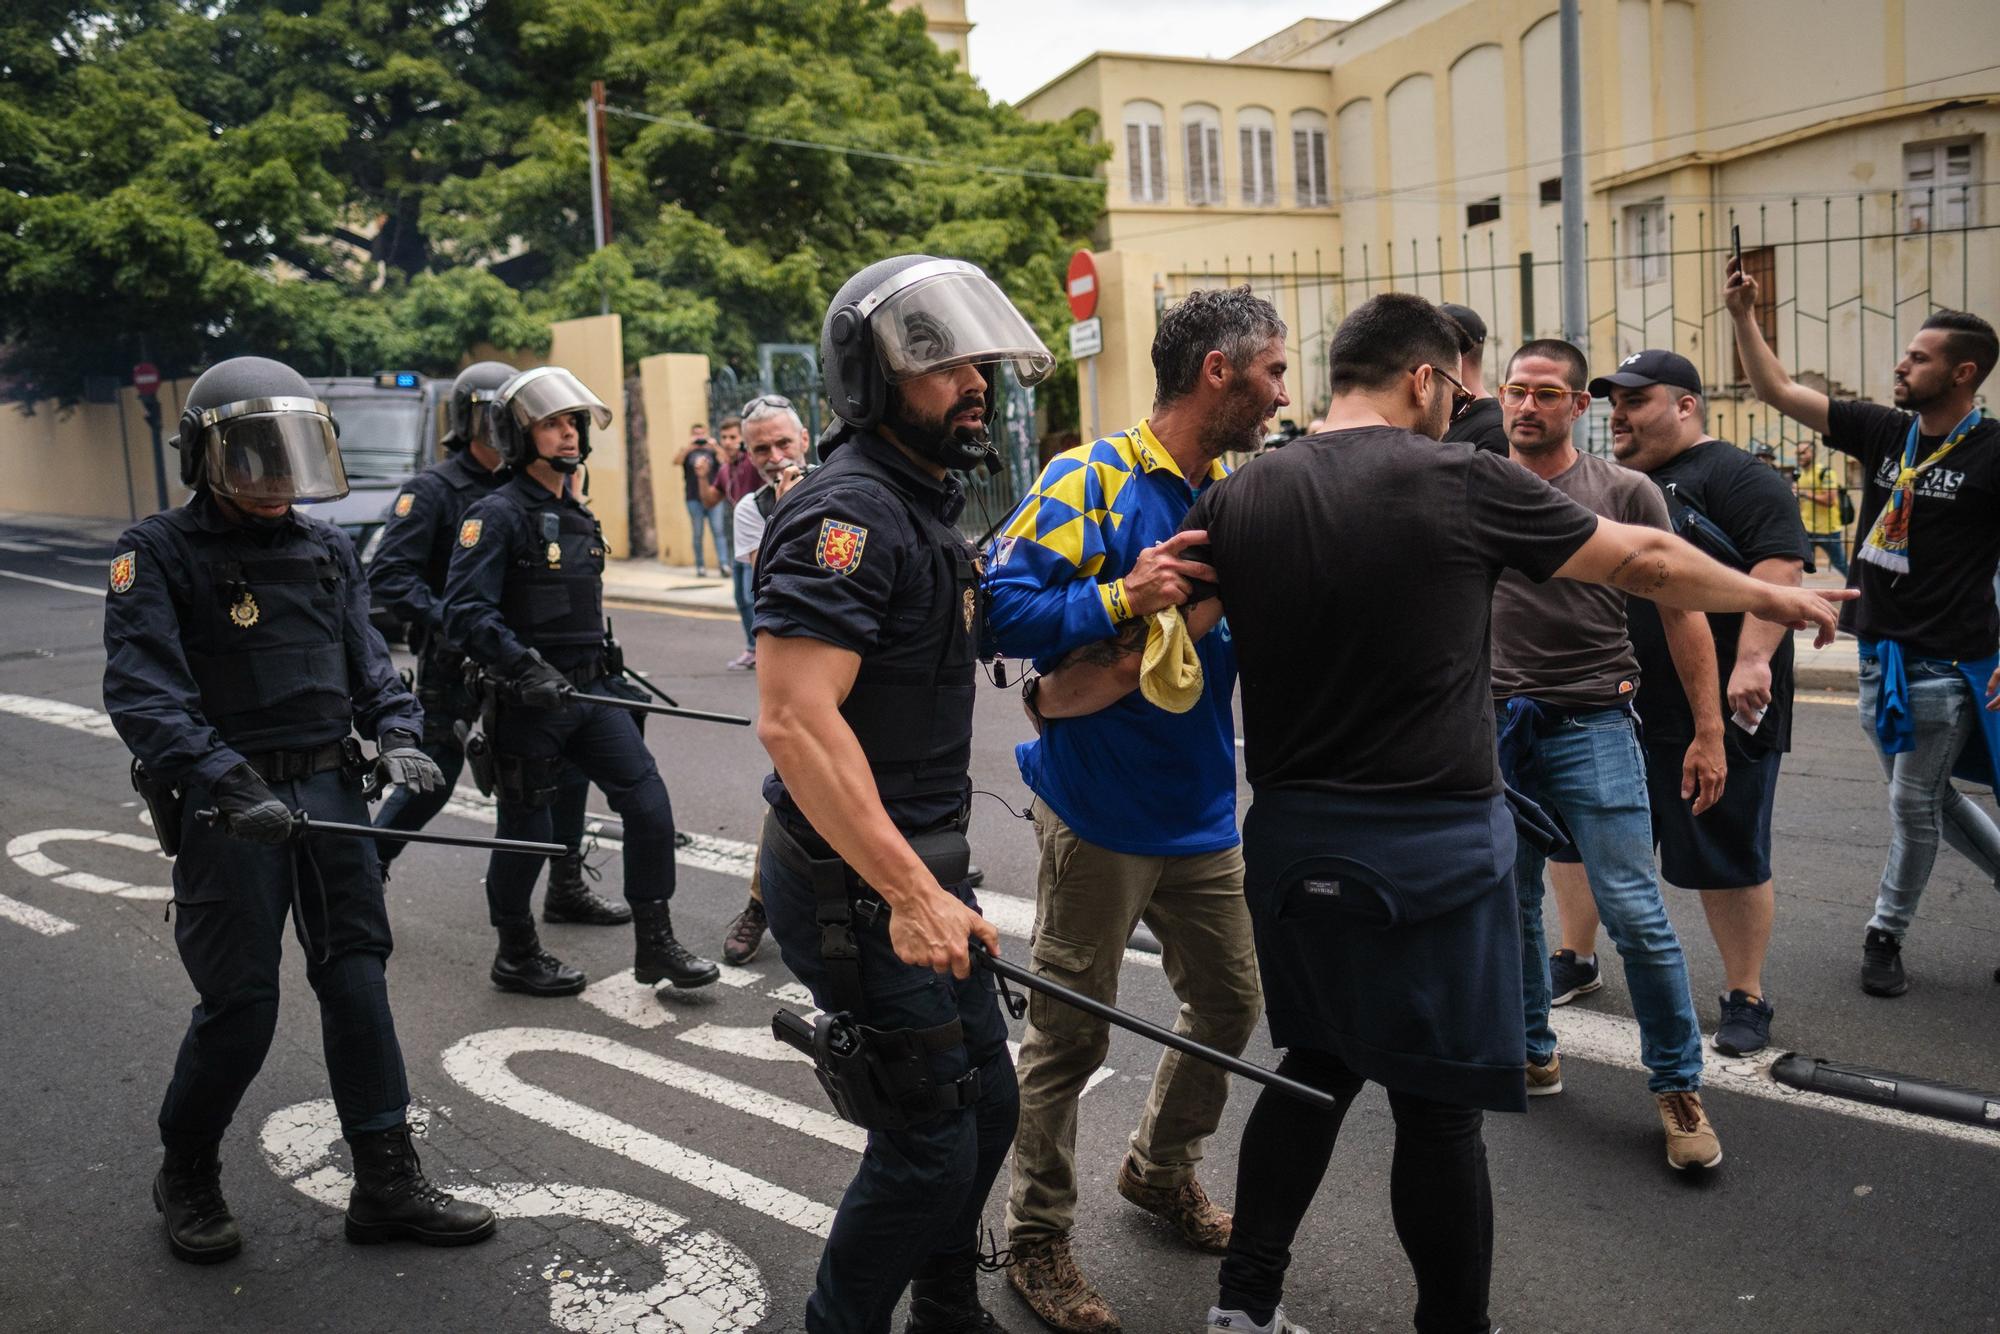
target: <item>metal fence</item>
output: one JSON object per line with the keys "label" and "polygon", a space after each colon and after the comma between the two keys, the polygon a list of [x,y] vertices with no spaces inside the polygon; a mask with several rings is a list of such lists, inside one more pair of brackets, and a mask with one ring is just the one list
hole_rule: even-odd
{"label": "metal fence", "polygon": [[[1808,432],[1769,410],[1747,394],[1721,292],[1733,228],[1740,230],[1745,266],[1760,280],[1759,326],[1795,377],[1833,393],[1886,400],[1905,342],[1932,310],[1950,306],[2000,316],[2000,223],[1992,222],[1997,182],[1911,192],[1896,190],[1744,201],[1619,200],[1610,227],[1585,230],[1588,335],[1583,348],[1593,367],[1607,367],[1645,347],[1672,347],[1697,364],[1709,389],[1714,432],[1743,445],[1770,444],[1786,464]],[[1530,338],[1561,335],[1561,227],[1535,220],[1536,248],[1507,255],[1499,222],[1446,235],[1343,245],[1326,253],[1224,257],[1164,275],[1163,309],[1194,288],[1246,283],[1278,305],[1290,324],[1290,350],[1304,399],[1294,408],[1303,424],[1328,397],[1327,349],[1334,329],[1352,307],[1380,292],[1399,290],[1472,306],[1487,320],[1487,383],[1498,383],[1511,350]],[[1586,426],[1586,440],[1600,450],[1608,441],[1601,407]]]}

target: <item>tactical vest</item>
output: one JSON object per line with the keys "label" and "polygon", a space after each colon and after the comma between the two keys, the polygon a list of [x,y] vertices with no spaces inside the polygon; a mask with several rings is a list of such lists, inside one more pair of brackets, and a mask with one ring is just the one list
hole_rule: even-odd
{"label": "tactical vest", "polygon": [[586,510],[547,495],[546,503],[526,504],[518,488],[510,486],[500,491],[520,509],[528,541],[510,562],[500,603],[503,620],[526,647],[559,651],[546,655],[559,666],[572,665],[581,647],[600,648],[605,635],[602,596],[605,545],[597,519]]}
{"label": "tactical vest", "polygon": [[432,527],[431,542],[424,573],[425,583],[434,596],[441,596],[445,586],[451,557],[456,545],[462,519],[473,503],[492,491],[499,480],[482,480],[462,452],[429,471],[442,485],[434,490],[440,511]]}
{"label": "tactical vest", "polygon": [[817,472],[829,482],[851,473],[869,477],[903,506],[927,555],[928,589],[888,608],[880,647],[864,655],[855,681],[840,711],[862,745],[882,797],[890,800],[961,791],[969,769],[981,608],[975,552],[958,530],[904,490],[910,483],[857,448],[845,448]]}
{"label": "tactical vest", "polygon": [[347,579],[324,538],[309,526],[293,525],[267,543],[243,531],[211,532],[183,507],[164,515],[189,548],[188,599],[182,622],[182,649],[201,696],[202,713],[229,746],[246,753],[317,745],[346,737],[351,730],[352,708],[346,637]]}

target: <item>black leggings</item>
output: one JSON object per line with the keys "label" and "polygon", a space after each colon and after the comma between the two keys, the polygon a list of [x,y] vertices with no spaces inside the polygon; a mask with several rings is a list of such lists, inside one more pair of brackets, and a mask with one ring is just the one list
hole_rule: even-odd
{"label": "black leggings", "polygon": [[[1441,1103],[1389,1089],[1388,1098],[1397,1129],[1391,1175],[1391,1208],[1396,1230],[1414,1271],[1418,1295],[1413,1327],[1422,1334],[1485,1334],[1492,1253],[1492,1208],[1479,1110]],[[1220,1308],[1241,1310],[1266,1323],[1280,1300],[1293,1239],[1324,1177],[1345,1114],[1364,1082],[1336,1054],[1310,1049],[1290,1049],[1278,1069],[1283,1074],[1337,1096],[1337,1111],[1323,1111],[1272,1088],[1262,1092],[1245,1126],[1240,1150],[1232,1237],[1220,1270]]]}

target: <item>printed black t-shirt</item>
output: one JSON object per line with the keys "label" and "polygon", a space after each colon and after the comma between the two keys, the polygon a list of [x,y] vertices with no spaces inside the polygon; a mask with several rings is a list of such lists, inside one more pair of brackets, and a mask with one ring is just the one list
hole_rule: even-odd
{"label": "printed black t-shirt", "polygon": [[[1812,551],[1799,517],[1797,500],[1784,476],[1727,441],[1711,440],[1698,443],[1651,472],[1651,479],[1667,497],[1669,513],[1688,537],[1683,509],[1692,510],[1720,530],[1740,559],[1696,538],[1695,546],[1744,573],[1763,559],[1795,558],[1812,570]],[[1693,715],[1672,660],[1656,605],[1636,596],[1627,605],[1630,636],[1639,659],[1642,683],[1636,702],[1647,744],[1686,745],[1694,739]],[[1779,642],[1771,658],[1771,702],[1755,735],[1725,723],[1725,742],[1744,755],[1789,750],[1793,701],[1793,642],[1789,632]],[[1726,694],[1744,618],[1743,613],[1714,613],[1707,616],[1715,647],[1724,719],[1729,716]]]}
{"label": "printed black t-shirt", "polygon": [[1247,776],[1253,787],[1297,787],[1348,793],[1492,796],[1500,790],[1493,735],[1489,634],[1493,588],[1502,568],[1512,567],[1539,582],[1561,567],[1596,531],[1597,517],[1507,458],[1385,426],[1350,429],[1302,439],[1257,459],[1203,493],[1182,527],[1207,530],[1225,612],[1239,656]]}
{"label": "printed black t-shirt", "polygon": [[[1992,654],[2000,640],[2000,612],[1995,612],[1994,573],[2000,558],[2000,424],[1989,414],[1943,461],[1918,477],[1910,519],[1909,572],[1901,575],[1857,557],[1850,565],[1850,586],[1860,589],[1860,598],[1843,606],[1840,628],[1865,639],[1896,639],[1910,656],[1976,661]],[[1877,404],[1837,399],[1830,403],[1826,445],[1857,458],[1864,465],[1864,483],[1858,511],[1858,531],[1864,540],[1892,491],[1913,415]],[[1920,464],[1942,445],[1942,437],[1922,436],[1916,458]]]}

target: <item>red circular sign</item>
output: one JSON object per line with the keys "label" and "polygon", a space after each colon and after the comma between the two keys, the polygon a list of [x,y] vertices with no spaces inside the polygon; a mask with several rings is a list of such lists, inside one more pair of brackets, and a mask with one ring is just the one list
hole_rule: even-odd
{"label": "red circular sign", "polygon": [[150,362],[141,362],[132,367],[132,380],[135,387],[142,396],[150,397],[156,394],[161,378],[158,368]]}
{"label": "red circular sign", "polygon": [[1080,250],[1073,255],[1068,267],[1066,281],[1066,293],[1074,319],[1081,322],[1094,316],[1098,300],[1098,275],[1090,252]]}

